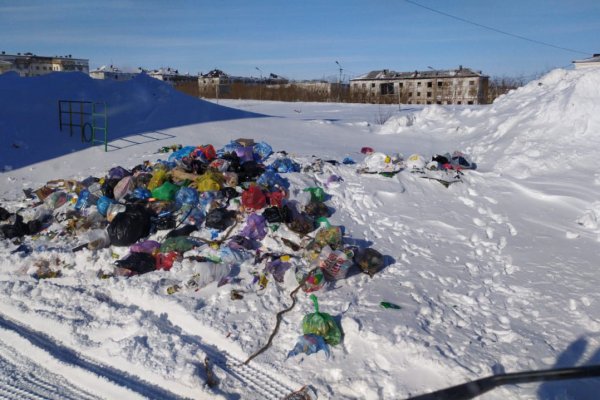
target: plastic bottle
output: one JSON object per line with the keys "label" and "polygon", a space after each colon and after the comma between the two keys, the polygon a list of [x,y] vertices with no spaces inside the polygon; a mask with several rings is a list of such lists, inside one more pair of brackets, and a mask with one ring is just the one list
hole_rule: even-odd
{"label": "plastic bottle", "polygon": [[88,205],[88,201],[90,197],[90,193],[88,189],[83,189],[79,194],[77,201],[75,205],[75,209],[79,211],[80,210],[85,209]]}
{"label": "plastic bottle", "polygon": [[381,307],[388,309],[401,309],[401,306],[400,306],[396,304],[384,301],[383,300],[380,304]]}

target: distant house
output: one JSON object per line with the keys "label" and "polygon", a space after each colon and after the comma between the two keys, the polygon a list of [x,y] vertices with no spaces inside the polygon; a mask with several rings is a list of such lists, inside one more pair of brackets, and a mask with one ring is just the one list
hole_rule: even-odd
{"label": "distant house", "polygon": [[90,77],[97,79],[108,79],[120,81],[125,81],[129,80],[138,75],[141,71],[135,72],[124,72],[114,66],[110,65],[111,66],[102,66],[94,70],[89,72]]}
{"label": "distant house", "polygon": [[178,70],[170,68],[160,68],[158,69],[149,71],[145,71],[149,76],[163,81],[168,83],[172,85],[176,85],[181,83],[192,82],[197,82],[198,76],[194,75],[184,74],[180,74]]}
{"label": "distant house", "polygon": [[581,60],[574,60],[573,63],[575,67],[575,69],[580,69],[594,67],[600,67],[600,54],[593,54],[593,56],[589,58]]}
{"label": "distant house", "polygon": [[475,71],[461,66],[457,69],[447,70],[434,70],[407,72],[397,72],[385,69],[371,72],[350,80],[350,89],[353,96],[358,97],[365,101],[373,101],[380,96],[387,96],[399,102],[407,104],[482,104],[486,102],[489,81],[489,77],[484,75],[479,71]]}
{"label": "distant house", "polygon": [[0,73],[11,71],[15,71],[21,76],[25,77],[42,75],[54,72],[71,72],[76,71],[89,74],[89,60],[74,58],[70,55],[66,56],[40,56],[30,53],[18,53],[14,55],[3,52],[0,55]]}

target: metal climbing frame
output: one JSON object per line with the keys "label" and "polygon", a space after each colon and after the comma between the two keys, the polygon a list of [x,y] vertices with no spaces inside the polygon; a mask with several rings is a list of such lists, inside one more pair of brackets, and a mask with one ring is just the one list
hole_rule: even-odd
{"label": "metal climbing frame", "polygon": [[[58,100],[59,124],[61,133],[64,126],[68,126],[70,135],[72,137],[74,132],[73,128],[79,128],[82,142],[88,142],[92,145],[103,142],[105,153],[108,146],[107,139],[108,133],[107,116],[108,112],[106,102],[101,102],[62,100]],[[103,132],[103,136],[102,140],[97,139],[98,136],[97,131]],[[87,136],[88,132],[90,136]]]}

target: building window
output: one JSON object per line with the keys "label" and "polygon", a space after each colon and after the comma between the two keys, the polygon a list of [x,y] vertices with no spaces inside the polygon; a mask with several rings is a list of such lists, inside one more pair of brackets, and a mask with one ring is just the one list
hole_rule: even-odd
{"label": "building window", "polygon": [[417,86],[420,87],[421,86],[421,82],[417,82]]}
{"label": "building window", "polygon": [[442,84],[444,84],[440,81],[438,81],[437,84],[438,87],[442,87]]}
{"label": "building window", "polygon": [[408,95],[408,97],[412,97],[413,96],[413,92],[409,92]]}
{"label": "building window", "polygon": [[437,101],[436,104],[440,105],[443,103],[441,101]]}
{"label": "building window", "polygon": [[410,100],[406,103],[408,104],[412,104],[412,101]]}
{"label": "building window", "polygon": [[457,101],[457,104],[460,105],[463,103],[461,101]]}
{"label": "building window", "polygon": [[428,98],[432,97],[432,92],[427,92],[427,96]]}
{"label": "building window", "polygon": [[421,96],[421,92],[417,92],[417,97],[420,97]]}
{"label": "building window", "polygon": [[402,88],[403,86],[403,82],[399,82],[399,87]]}
{"label": "building window", "polygon": [[469,85],[471,86],[475,85],[475,81],[471,80],[470,82],[469,80]]}
{"label": "building window", "polygon": [[374,84],[373,82],[371,85],[371,88],[375,88],[376,86],[375,82]]}
{"label": "building window", "polygon": [[428,88],[431,88],[433,84],[433,82],[428,82],[427,85]]}
{"label": "building window", "polygon": [[473,105],[473,101],[468,101],[469,106],[470,105]]}
{"label": "building window", "polygon": [[428,106],[429,105],[433,103],[431,101],[427,101]]}

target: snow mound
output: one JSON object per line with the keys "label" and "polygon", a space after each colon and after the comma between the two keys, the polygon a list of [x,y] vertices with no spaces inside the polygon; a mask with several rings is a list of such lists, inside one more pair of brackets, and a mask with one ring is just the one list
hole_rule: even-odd
{"label": "snow mound", "polygon": [[600,142],[600,69],[572,70],[556,69],[541,78],[498,98],[491,106],[453,107],[430,106],[416,113],[391,118],[381,129],[380,134],[423,133],[451,136],[462,143],[471,143],[470,152],[476,162],[486,169],[521,178],[550,173],[560,169],[572,169],[589,165],[596,153],[595,149]]}
{"label": "snow mound", "polygon": [[[134,134],[157,131],[173,127],[208,122],[262,116],[257,114],[222,106],[183,94],[166,83],[143,74],[125,82],[92,79],[87,74],[75,73],[54,73],[37,77],[20,77],[15,73],[0,74],[0,134],[4,141],[0,148],[0,159],[3,164],[18,168],[89,147],[89,143],[82,143],[79,128],[75,127],[72,137],[68,128],[59,129],[58,104],[60,100],[106,102],[108,114],[108,139],[112,140]],[[79,123],[79,114],[73,114],[74,122]],[[68,121],[68,114],[63,114],[63,121]],[[73,110],[78,110],[79,104],[73,104]],[[26,158],[23,149],[27,149]]]}

